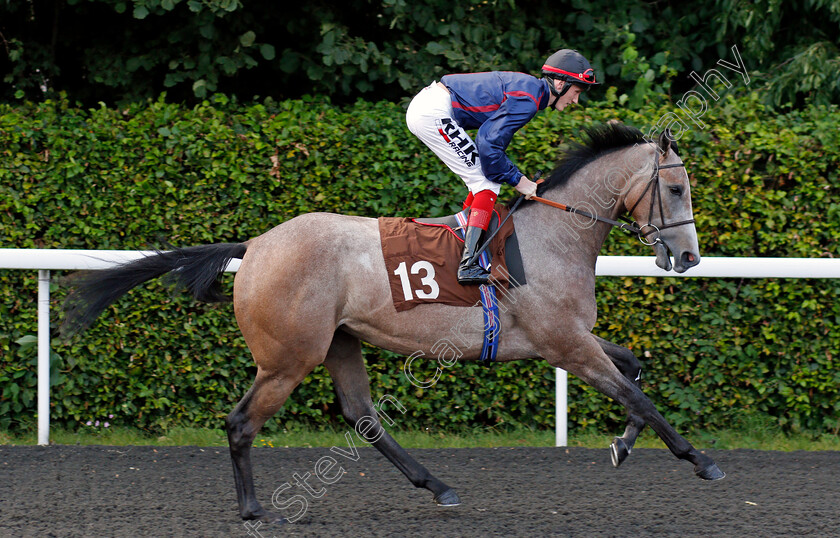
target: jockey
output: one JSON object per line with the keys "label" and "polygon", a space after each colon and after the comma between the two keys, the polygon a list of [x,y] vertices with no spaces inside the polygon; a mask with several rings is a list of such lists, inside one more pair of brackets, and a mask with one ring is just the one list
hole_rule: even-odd
{"label": "jockey", "polygon": [[[548,108],[563,110],[567,105],[578,102],[579,94],[597,84],[591,64],[576,50],[563,49],[551,55],[542,67],[543,79],[517,72],[493,72],[445,75],[422,90],[412,100],[407,111],[406,120],[409,130],[421,140],[456,174],[464,181],[469,191],[463,207],[471,207],[465,238],[464,252],[458,271],[458,281],[462,284],[488,283],[489,273],[477,263],[469,264],[481,244],[484,233],[489,226],[494,205],[502,184],[509,184],[528,199],[536,194],[537,185],[527,177],[510,161],[505,152],[514,134],[541,110]],[[477,129],[475,142],[464,130]]]}

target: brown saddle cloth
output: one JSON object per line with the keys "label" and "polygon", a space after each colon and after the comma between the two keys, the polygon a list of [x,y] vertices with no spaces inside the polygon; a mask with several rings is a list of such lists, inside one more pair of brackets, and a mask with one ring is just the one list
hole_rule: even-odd
{"label": "brown saddle cloth", "polygon": [[[388,217],[380,217],[378,221],[383,254],[388,275],[393,302],[397,311],[404,311],[425,303],[440,303],[456,306],[475,306],[480,304],[479,285],[460,285],[457,280],[457,270],[463,251],[464,242],[456,221],[452,218],[438,219],[423,219]],[[485,250],[491,255],[491,283],[508,288],[510,284],[505,258],[505,242],[514,232],[513,219],[508,219]],[[491,231],[504,219],[508,212],[507,206],[496,204]]]}

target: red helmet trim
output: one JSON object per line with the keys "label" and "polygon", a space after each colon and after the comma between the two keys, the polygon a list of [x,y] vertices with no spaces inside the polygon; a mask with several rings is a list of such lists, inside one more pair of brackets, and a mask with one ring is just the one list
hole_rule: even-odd
{"label": "red helmet trim", "polygon": [[547,64],[542,67],[543,71],[548,71],[554,73],[562,74],[570,76],[588,84],[596,84],[594,73],[594,71],[592,68],[588,69],[582,73],[576,73],[570,72],[556,68]]}

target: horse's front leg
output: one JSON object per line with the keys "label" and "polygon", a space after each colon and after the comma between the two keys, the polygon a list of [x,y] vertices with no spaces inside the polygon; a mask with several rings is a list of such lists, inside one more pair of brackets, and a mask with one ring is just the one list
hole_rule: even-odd
{"label": "horse's front leg", "polygon": [[557,351],[542,355],[552,366],[562,368],[574,374],[607,396],[618,402],[628,410],[628,414],[637,416],[645,423],[649,424],[676,457],[693,463],[695,474],[703,479],[712,480],[723,478],[725,474],[719,469],[713,459],[697,450],[672,427],[656,409],[652,402],[646,397],[639,387],[621,373],[603,350],[593,335],[589,334],[577,337],[566,334],[562,343],[558,342]]}
{"label": "horse's front leg", "polygon": [[[597,342],[612,362],[625,377],[641,389],[641,377],[642,371],[641,364],[636,356],[628,349],[596,336]],[[627,419],[624,434],[620,437],[615,437],[610,446],[610,453],[613,466],[618,468],[631,452],[636,441],[645,424],[643,419],[627,408]]]}

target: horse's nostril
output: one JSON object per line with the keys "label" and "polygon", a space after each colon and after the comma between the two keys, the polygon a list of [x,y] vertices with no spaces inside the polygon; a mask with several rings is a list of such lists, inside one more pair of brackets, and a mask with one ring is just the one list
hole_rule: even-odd
{"label": "horse's nostril", "polygon": [[693,253],[684,252],[681,257],[682,257],[683,265],[690,267],[698,263],[697,257]]}

